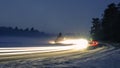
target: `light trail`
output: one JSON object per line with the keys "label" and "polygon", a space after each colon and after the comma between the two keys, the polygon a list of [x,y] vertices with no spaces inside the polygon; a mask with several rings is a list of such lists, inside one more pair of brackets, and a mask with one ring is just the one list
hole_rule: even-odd
{"label": "light trail", "polygon": [[16,47],[4,48],[0,48],[0,56],[3,55],[10,55],[23,54],[36,53],[41,53],[48,52],[61,51],[73,49],[73,45],[68,45],[70,46],[53,46],[39,47]]}
{"label": "light trail", "polygon": [[[23,54],[36,53],[42,53],[49,52],[62,51],[74,49],[75,50],[83,50],[87,48],[88,46],[88,41],[84,39],[72,39],[68,40],[65,40],[60,42],[61,44],[61,47],[60,45],[52,46],[37,47],[12,47],[4,48],[0,48],[0,56],[3,55],[14,55]],[[63,47],[62,45],[63,43],[64,45]],[[70,44],[72,45],[67,45]]]}

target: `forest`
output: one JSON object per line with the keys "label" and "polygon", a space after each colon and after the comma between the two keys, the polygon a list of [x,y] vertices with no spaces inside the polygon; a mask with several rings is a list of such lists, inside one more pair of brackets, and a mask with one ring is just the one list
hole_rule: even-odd
{"label": "forest", "polygon": [[92,24],[90,32],[91,36],[94,40],[105,41],[116,42],[120,42],[120,3],[116,4],[115,3],[111,3],[111,5],[110,3],[104,11],[102,15],[102,18],[92,18],[92,23],[91,21]]}
{"label": "forest", "polygon": [[35,29],[32,27],[33,28],[28,28],[24,29],[16,27],[15,28],[11,27],[9,27],[1,26],[0,29],[0,36],[18,36],[23,37],[21,36],[26,37],[47,37],[52,35],[53,34],[46,33],[41,31],[41,33],[39,30]]}

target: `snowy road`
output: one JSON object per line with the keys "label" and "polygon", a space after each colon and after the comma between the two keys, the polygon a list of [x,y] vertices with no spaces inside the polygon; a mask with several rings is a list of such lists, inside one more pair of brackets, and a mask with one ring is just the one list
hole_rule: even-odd
{"label": "snowy road", "polygon": [[[36,47],[31,48],[25,48],[21,49],[21,48],[19,49],[18,47],[17,52],[18,50],[17,55],[13,52],[15,51],[16,53],[16,50],[12,49],[7,49],[11,51],[6,51],[6,52],[2,54],[2,50],[6,50],[5,49],[1,49],[0,59],[1,63],[0,64],[0,68],[5,68],[9,67],[14,68],[34,68],[32,67],[39,68],[44,68],[48,67],[52,68],[61,67],[59,68],[63,67],[74,68],[72,67],[81,68],[109,68],[107,67],[112,68],[119,68],[120,65],[119,64],[120,59],[117,59],[117,61],[114,60],[115,58],[120,56],[119,53],[120,53],[120,49],[116,49],[113,47],[106,44],[103,44],[107,46],[102,46],[102,47],[91,50],[73,50],[71,46],[62,46],[61,45],[61,50],[59,47],[51,48],[52,49],[46,48],[45,50],[46,50],[48,50],[48,52],[44,51],[44,50],[44,49],[38,48],[38,46],[36,51]],[[114,61],[114,63],[109,63],[113,61]],[[68,48],[66,49],[64,49],[64,47]],[[31,52],[26,52],[28,50]],[[113,60],[108,60],[112,58]],[[42,51],[45,53],[40,52]],[[12,53],[7,53],[10,52]],[[23,53],[18,53],[21,52]],[[63,50],[62,48],[63,47]],[[59,50],[56,50],[57,49]],[[117,53],[119,54],[116,54]],[[7,55],[8,54],[10,55]],[[110,66],[112,67],[109,67]]]}

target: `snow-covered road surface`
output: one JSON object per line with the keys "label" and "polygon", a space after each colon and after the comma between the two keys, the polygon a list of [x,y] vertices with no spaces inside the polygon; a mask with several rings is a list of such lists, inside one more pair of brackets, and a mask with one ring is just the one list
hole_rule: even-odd
{"label": "snow-covered road surface", "polygon": [[119,66],[120,60],[120,49],[116,49],[113,47],[108,45],[107,47],[107,45],[105,46],[91,50],[85,50],[81,51],[68,49],[68,50],[57,51],[53,52],[38,53],[26,54],[13,55],[9,56],[3,55],[0,56],[0,60],[2,61],[0,64],[0,68],[9,68],[7,67],[14,68],[65,68],[63,67],[68,68],[120,68],[120,64]]}

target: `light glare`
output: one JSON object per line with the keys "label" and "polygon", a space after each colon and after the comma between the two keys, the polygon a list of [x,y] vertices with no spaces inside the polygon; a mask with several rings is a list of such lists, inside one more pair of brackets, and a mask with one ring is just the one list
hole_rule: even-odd
{"label": "light glare", "polygon": [[[86,49],[88,46],[88,41],[85,39],[66,39],[68,40],[60,41],[58,42],[61,44],[72,44],[74,49],[80,50],[81,49]],[[55,44],[55,42],[52,42],[50,43]]]}
{"label": "light glare", "polygon": [[74,45],[75,49],[81,50],[79,49],[86,49],[88,46],[88,41],[84,39],[78,39],[80,40],[76,40],[76,44]]}

